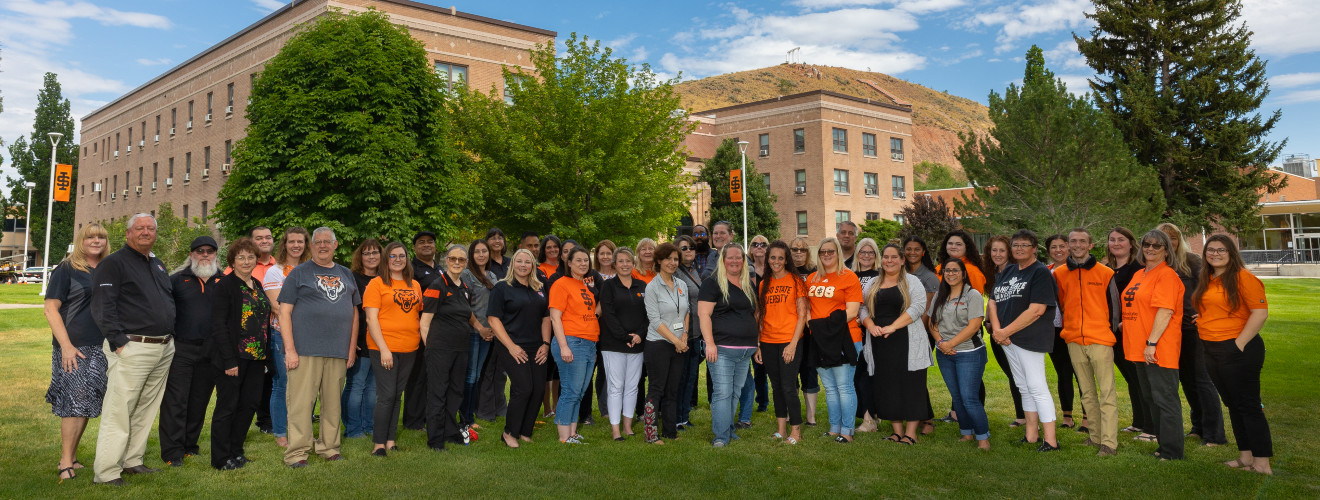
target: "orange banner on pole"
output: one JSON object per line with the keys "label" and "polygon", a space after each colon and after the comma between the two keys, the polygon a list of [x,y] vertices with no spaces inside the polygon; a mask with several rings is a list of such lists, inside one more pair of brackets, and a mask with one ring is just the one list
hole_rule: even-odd
{"label": "orange banner on pole", "polygon": [[70,198],[70,194],[72,185],[72,166],[67,164],[57,164],[54,180],[54,185],[53,200],[61,202],[68,202]]}
{"label": "orange banner on pole", "polygon": [[731,202],[736,203],[742,202],[743,198],[743,187],[742,170],[730,170],[730,190]]}

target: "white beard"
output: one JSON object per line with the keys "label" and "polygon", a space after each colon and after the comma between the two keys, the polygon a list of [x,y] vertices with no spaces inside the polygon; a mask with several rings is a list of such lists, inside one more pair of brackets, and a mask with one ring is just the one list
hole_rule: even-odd
{"label": "white beard", "polygon": [[213,260],[208,264],[202,264],[195,261],[191,263],[190,267],[193,272],[200,280],[205,281],[216,275],[219,271],[217,262]]}

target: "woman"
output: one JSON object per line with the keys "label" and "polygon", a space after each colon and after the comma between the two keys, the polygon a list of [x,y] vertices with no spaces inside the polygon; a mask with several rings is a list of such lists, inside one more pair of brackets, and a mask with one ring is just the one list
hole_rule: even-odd
{"label": "woman", "polygon": [[486,327],[474,315],[470,299],[472,291],[461,281],[462,272],[467,267],[468,257],[465,247],[456,244],[449,247],[445,254],[445,271],[432,281],[423,295],[420,323],[420,335],[426,350],[422,356],[426,365],[428,394],[426,429],[428,446],[437,451],[444,451],[446,443],[467,445],[471,438],[470,430],[460,427],[455,419],[462,401],[463,381],[466,375],[471,330],[485,331]]}
{"label": "woman", "polygon": [[[925,242],[920,237],[913,235],[902,240],[905,272],[918,278],[921,282],[925,290],[927,305],[927,313],[921,320],[927,324],[930,320],[930,311],[933,298],[938,290],[940,279],[934,272],[935,266],[931,260]],[[941,421],[952,422],[957,420],[957,414],[951,409],[948,414],[940,419]],[[928,434],[934,431],[933,421],[929,422],[923,422],[923,434]]]}
{"label": "woman", "polygon": [[475,422],[475,412],[479,395],[479,379],[489,354],[493,332],[489,327],[487,320],[487,310],[490,291],[498,279],[492,268],[491,256],[495,253],[487,240],[474,240],[469,245],[468,252],[471,257],[460,278],[471,294],[469,300],[474,315],[483,328],[472,330],[469,334],[469,354],[468,367],[464,382],[463,398],[460,407],[460,425],[466,428],[481,429]]}
{"label": "woman", "polygon": [[[1006,266],[996,277],[992,295],[987,305],[993,340],[1002,345],[1015,381],[1023,398],[1023,406],[1026,422],[1025,437],[1019,442],[1030,443],[1042,442],[1037,451],[1048,452],[1059,450],[1055,426],[1056,414],[1045,373],[1044,356],[1052,350],[1054,333],[1052,325],[1053,311],[1058,305],[1053,277],[1047,268],[1037,260],[1038,239],[1034,232],[1022,228],[1010,238],[1013,262]],[[1044,435],[1042,439],[1037,424],[1043,427]]]}
{"label": "woman", "polygon": [[642,238],[636,246],[636,265],[632,274],[634,278],[641,280],[644,284],[648,284],[656,275],[656,270],[655,253],[656,245],[655,241],[650,238]]}
{"label": "woman", "polygon": [[492,289],[489,299],[487,320],[499,343],[496,352],[500,370],[508,374],[510,390],[502,440],[509,448],[519,448],[519,441],[531,443],[538,403],[541,399],[545,386],[550,348],[551,331],[547,300],[544,295],[542,283],[537,279],[534,256],[528,249],[518,249],[510,260],[510,269],[505,278]]}
{"label": "woman", "polygon": [[386,265],[379,269],[379,275],[369,282],[363,293],[363,307],[367,319],[369,358],[375,376],[377,397],[373,418],[373,455],[385,457],[388,450],[396,450],[396,439],[401,407],[400,400],[417,359],[421,336],[419,312],[422,295],[421,284],[414,280],[413,269],[403,244],[396,241],[385,246]]}
{"label": "woman", "polygon": [[484,238],[489,248],[490,254],[490,263],[488,269],[496,276],[496,280],[502,279],[507,273],[509,265],[509,260],[505,255],[506,249],[506,238],[503,231],[498,228],[490,228]]}
{"label": "woman", "polygon": [[1135,364],[1127,359],[1124,347],[1120,298],[1122,291],[1126,289],[1135,273],[1141,269],[1141,264],[1136,260],[1139,252],[1137,239],[1129,229],[1120,226],[1113,229],[1108,234],[1104,264],[1114,270],[1107,293],[1110,305],[1112,329],[1116,337],[1114,358],[1116,366],[1128,386],[1129,398],[1132,410],[1132,425],[1121,430],[1138,433],[1134,440],[1154,442],[1157,438],[1146,430],[1154,430],[1154,426],[1149,421],[1149,412],[1142,398]]}
{"label": "woman", "polygon": [[[951,258],[961,259],[965,264],[968,270],[967,281],[974,288],[981,290],[985,289],[988,274],[983,272],[979,267],[982,263],[981,255],[979,255],[973,239],[966,231],[956,230],[948,233],[939,248],[938,259],[941,263]],[[937,274],[942,270],[938,267],[934,270]]]}
{"label": "woman", "polygon": [[713,384],[710,399],[714,448],[723,447],[738,436],[734,433],[735,408],[738,403],[736,395],[740,394],[749,374],[748,363],[755,353],[758,334],[755,316],[756,306],[755,296],[752,290],[744,252],[741,246],[730,242],[721,249],[715,272],[701,283],[698,299],[698,318],[705,346],[705,356]]}
{"label": "woman", "polygon": [[[638,390],[643,368],[643,339],[646,333],[647,315],[643,297],[647,285],[633,276],[633,257],[631,249],[622,246],[613,255],[618,276],[604,281],[600,289],[600,309],[604,327],[598,343],[606,375],[608,416],[615,441],[624,441],[624,434],[633,436],[632,425],[638,398]],[[653,442],[655,437],[648,435],[648,442]]]}
{"label": "woman", "polygon": [[89,418],[99,418],[107,385],[108,360],[102,348],[105,338],[93,319],[89,308],[92,290],[91,272],[110,252],[107,232],[101,224],[91,223],[79,229],[74,239],[74,251],[51,272],[44,304],[44,313],[53,334],[52,375],[46,398],[54,414],[61,418],[61,457],[57,467],[60,481],[76,477],[75,470],[85,468],[76,458],[77,448]]}
{"label": "woman", "polygon": [[966,265],[959,259],[950,259],[942,264],[942,281],[930,315],[932,337],[935,341],[941,374],[950,393],[955,414],[963,417],[958,420],[963,442],[975,439],[980,449],[988,450],[990,433],[988,419],[983,404],[976,395],[980,389],[987,359],[985,346],[980,334],[984,316],[984,300],[979,292],[964,280]]}
{"label": "woman", "polygon": [[756,362],[764,364],[773,388],[773,397],[778,429],[772,437],[783,440],[790,445],[796,445],[801,439],[802,410],[798,396],[797,379],[803,351],[801,341],[809,313],[805,283],[789,266],[790,247],[779,239],[770,244],[766,257],[768,272],[758,288],[758,317],[761,331],[759,346],[754,358]]}
{"label": "woman", "polygon": [[599,241],[593,251],[593,268],[606,280],[614,278],[617,273],[615,266],[615,253],[617,246],[611,240],[605,239]]}
{"label": "woman", "polygon": [[[1075,424],[1072,415],[1072,411],[1074,399],[1074,382],[1076,378],[1071,359],[1066,343],[1061,336],[1062,326],[1062,309],[1056,308],[1053,317],[1053,324],[1055,329],[1054,344],[1049,356],[1057,377],[1056,387],[1062,412],[1062,422],[1059,427],[1064,428],[1073,428]],[[1066,237],[1060,234],[1054,234],[1046,238],[1045,246],[1050,262],[1046,267],[1052,271],[1057,267],[1065,266],[1069,254]]]}
{"label": "woman", "polygon": [[[806,406],[805,410],[804,423],[809,426],[817,426],[815,417],[820,386],[812,350],[812,342],[808,341],[800,343],[803,350],[799,371],[800,384]],[[809,240],[801,235],[792,240],[790,247],[793,269],[804,282],[816,269],[816,262],[812,255]]]}
{"label": "woman", "polygon": [[[1010,246],[1009,237],[1002,235],[996,235],[989,238],[986,244],[981,267],[984,276],[990,277],[990,282],[984,287],[977,290],[983,292],[983,297],[992,297],[994,282],[1000,271],[1009,266]],[[1007,356],[1001,344],[997,342],[991,342],[992,352],[998,364],[1008,381],[1011,396],[1015,409],[1015,419],[1009,427],[1018,427],[1026,424],[1021,394],[1015,379]],[[985,401],[984,382],[980,397],[983,405]],[[988,333],[990,325],[987,320],[984,325]],[[968,279],[970,284],[970,273]]]}
{"label": "woman", "polygon": [[538,267],[539,272],[546,278],[553,276],[559,268],[561,264],[560,251],[562,244],[560,239],[553,235],[547,235],[540,243],[540,249],[538,257],[539,266]]}
{"label": "woman", "polygon": [[1234,468],[1249,469],[1259,473],[1271,475],[1272,439],[1260,398],[1260,373],[1264,364],[1265,346],[1259,333],[1268,316],[1268,306],[1262,281],[1245,269],[1242,259],[1231,237],[1220,233],[1209,237],[1203,251],[1204,264],[1192,299],[1198,313],[1197,322],[1199,337],[1203,344],[1210,377],[1228,408],[1230,420],[1239,451],[1239,459],[1223,463]]}
{"label": "woman", "polygon": [[226,250],[227,264],[233,271],[219,280],[212,303],[212,364],[221,372],[216,378],[216,402],[212,417],[211,440],[211,466],[219,470],[241,469],[249,460],[245,456],[244,443],[262,395],[265,375],[273,361],[270,352],[270,323],[271,303],[262,290],[261,282],[251,275],[257,264],[259,249],[252,239],[246,237],[235,240]]}
{"label": "woman", "polygon": [[1165,222],[1155,227],[1167,235],[1171,243],[1169,264],[1178,274],[1184,286],[1184,316],[1180,329],[1182,340],[1179,364],[1179,380],[1189,408],[1191,428],[1187,435],[1199,438],[1204,446],[1215,446],[1226,444],[1227,440],[1224,430],[1221,402],[1207,369],[1204,348],[1200,339],[1196,320],[1197,312],[1192,301],[1193,291],[1197,289],[1203,263],[1202,259],[1190,251],[1184,235],[1176,225]]}
{"label": "woman", "polygon": [[[374,411],[376,396],[376,385],[373,369],[370,362],[370,353],[367,340],[369,336],[365,310],[359,304],[357,350],[356,363],[347,370],[344,389],[341,403],[346,437],[352,438],[365,436],[368,431],[373,431]],[[383,249],[378,240],[371,238],[364,241],[352,254],[350,265],[359,293],[363,293],[373,278],[378,275]]]}
{"label": "woman", "polygon": [[[857,318],[863,298],[860,281],[854,273],[843,265],[840,253],[841,246],[836,238],[827,237],[818,245],[819,269],[806,280],[810,310],[811,332],[815,356],[822,385],[826,390],[828,416],[831,428],[825,435],[834,437],[837,443],[852,443],[858,401],[853,381],[858,357],[862,347],[862,334]],[[835,311],[842,312],[841,325],[834,321]],[[829,321],[831,328],[817,328]]]}
{"label": "woman", "polygon": [[[747,428],[751,427],[752,405],[754,401],[756,412],[763,412],[767,410],[770,398],[768,377],[763,364],[755,360],[750,366],[754,383],[749,387],[745,387],[741,398],[738,427]],[[749,247],[751,282],[753,290],[759,290],[759,283],[766,276],[767,270],[765,258],[769,241],[765,236],[759,234],[751,238]]]}
{"label": "woman", "polygon": [[684,283],[688,291],[688,322],[684,325],[688,335],[688,348],[685,353],[677,400],[676,429],[685,430],[690,424],[690,410],[697,404],[697,388],[700,375],[700,365],[704,357],[704,348],[702,336],[697,333],[699,326],[691,313],[697,310],[698,293],[701,282],[700,273],[696,266],[697,244],[691,236],[683,235],[676,239],[680,257],[680,264],[675,276]]}
{"label": "woman", "polygon": [[551,352],[558,366],[562,385],[562,392],[555,410],[559,441],[566,444],[585,444],[585,439],[577,431],[580,402],[587,393],[596,360],[596,344],[600,335],[598,316],[600,310],[597,293],[584,282],[590,270],[590,256],[584,248],[574,246],[567,254],[569,274],[560,278],[551,286],[549,297],[551,324],[555,339],[551,346]]}
{"label": "woman", "polygon": [[[647,322],[644,356],[650,384],[644,416],[646,439],[656,444],[665,444],[660,438],[677,439],[679,389],[687,359],[686,354],[689,348],[688,331],[691,292],[684,281],[676,276],[680,266],[680,248],[671,243],[663,243],[657,249],[655,255],[659,263],[658,277],[646,285],[643,296]],[[662,422],[658,427],[655,422],[657,415]]]}
{"label": "woman", "polygon": [[1168,265],[1171,243],[1167,235],[1159,230],[1151,230],[1141,238],[1141,251],[1138,255],[1138,262],[1143,266],[1133,276],[1121,297],[1125,356],[1137,366],[1137,377],[1143,400],[1149,412],[1149,421],[1152,425],[1159,444],[1155,455],[1162,461],[1184,458],[1184,438],[1182,422],[1181,403],[1178,397],[1178,365],[1180,353],[1184,287],[1176,271]]}
{"label": "woman", "polygon": [[[278,297],[282,289],[285,278],[293,268],[307,261],[311,257],[306,250],[311,237],[306,229],[297,226],[287,229],[277,245],[275,254],[276,262],[266,273],[261,284],[273,308],[278,308]],[[286,393],[288,376],[284,356],[284,345],[278,322],[278,315],[271,315],[271,350],[275,367],[275,374],[272,378],[272,387],[270,403],[270,412],[272,420],[272,432],[278,445],[287,448],[287,414]]]}
{"label": "woman", "polygon": [[[871,394],[871,371],[865,359],[859,357],[856,371],[854,375],[854,384],[857,394],[861,395],[858,399],[857,417],[862,418],[863,423],[856,428],[856,432],[874,432],[878,430],[878,425],[873,416],[874,412],[870,406],[872,401]],[[863,238],[856,245],[853,263],[851,269],[857,276],[864,291],[880,274],[880,250],[875,240],[871,238]]]}
{"label": "woman", "polygon": [[897,244],[888,244],[882,249],[881,260],[884,274],[870,283],[864,291],[864,305],[859,313],[862,325],[869,334],[864,354],[869,359],[872,392],[862,394],[864,398],[870,398],[877,418],[891,421],[893,432],[887,439],[909,445],[916,444],[917,423],[933,418],[926,382],[926,370],[932,364],[926,330],[921,320],[926,310],[925,289],[919,279],[906,273],[902,251]]}
{"label": "woman", "polygon": [[753,277],[753,285],[756,286],[761,278],[766,276],[767,270],[766,257],[769,241],[765,236],[759,234],[752,237],[748,251],[751,258],[751,267],[750,271]]}

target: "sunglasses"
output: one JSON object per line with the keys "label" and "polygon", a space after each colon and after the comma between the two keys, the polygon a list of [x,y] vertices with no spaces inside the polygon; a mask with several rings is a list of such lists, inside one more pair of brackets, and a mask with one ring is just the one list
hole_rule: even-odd
{"label": "sunglasses", "polygon": [[832,255],[838,252],[834,249],[822,249],[817,251],[819,254],[828,255]]}
{"label": "sunglasses", "polygon": [[764,242],[755,242],[750,245],[754,248],[765,248],[769,245],[768,244]]}
{"label": "sunglasses", "polygon": [[689,251],[693,250],[693,248],[689,246],[680,246],[679,249],[681,251]]}
{"label": "sunglasses", "polygon": [[1143,241],[1141,245],[1143,249],[1146,248],[1156,249],[1160,249],[1165,248],[1163,244],[1157,242]]}

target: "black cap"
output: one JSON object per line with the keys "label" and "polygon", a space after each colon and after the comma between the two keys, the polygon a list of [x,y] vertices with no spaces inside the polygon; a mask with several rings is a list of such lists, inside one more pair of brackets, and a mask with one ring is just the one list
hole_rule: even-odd
{"label": "black cap", "polygon": [[209,246],[214,249],[218,249],[218,245],[212,236],[199,236],[193,240],[190,247],[190,251],[194,251],[203,246]]}
{"label": "black cap", "polygon": [[420,231],[413,237],[412,242],[415,246],[417,240],[425,236],[429,236],[434,240],[438,240],[436,233],[431,231],[427,231],[423,230],[424,231]]}

